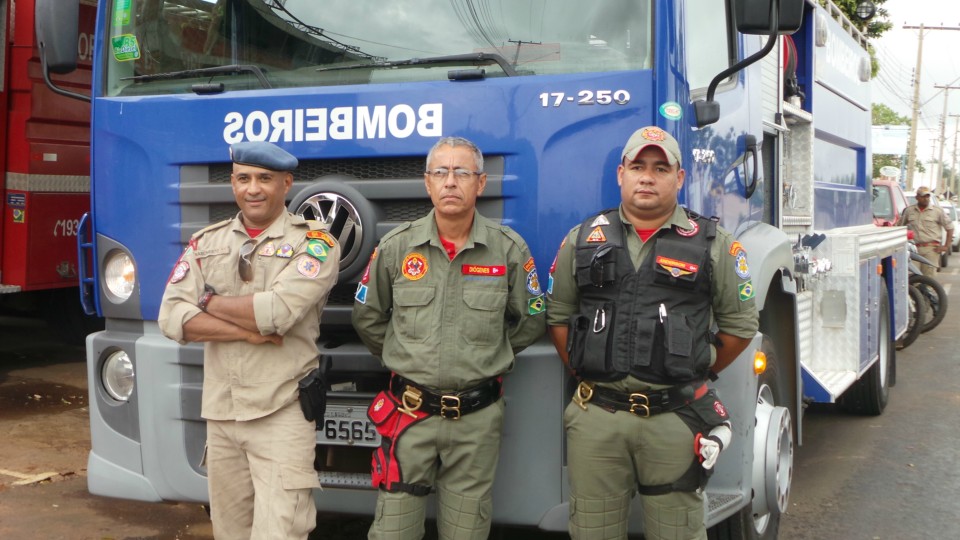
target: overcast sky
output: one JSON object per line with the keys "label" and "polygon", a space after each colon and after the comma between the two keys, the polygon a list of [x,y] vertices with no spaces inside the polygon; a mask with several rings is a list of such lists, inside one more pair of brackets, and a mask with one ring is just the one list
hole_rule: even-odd
{"label": "overcast sky", "polygon": [[[920,109],[918,140],[918,157],[925,162],[938,157],[938,146],[933,142],[939,139],[944,105],[944,92],[934,86],[960,86],[960,30],[934,29],[941,26],[960,28],[960,0],[888,0],[883,6],[889,13],[889,19],[895,26],[873,42],[880,65],[880,71],[873,85],[873,101],[887,105],[902,115],[910,117],[913,93],[912,82],[917,60],[919,29],[903,29],[904,25],[915,26],[924,25],[923,52],[920,81]],[[944,161],[949,165],[958,118],[948,116],[960,113],[960,88],[949,91],[947,107],[946,146]]]}

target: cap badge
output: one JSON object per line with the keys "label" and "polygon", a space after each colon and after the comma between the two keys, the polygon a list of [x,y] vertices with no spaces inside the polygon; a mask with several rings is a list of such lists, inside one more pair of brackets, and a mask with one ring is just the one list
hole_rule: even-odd
{"label": "cap badge", "polygon": [[662,129],[658,128],[645,128],[641,133],[641,137],[647,140],[660,142],[666,140],[666,134]]}

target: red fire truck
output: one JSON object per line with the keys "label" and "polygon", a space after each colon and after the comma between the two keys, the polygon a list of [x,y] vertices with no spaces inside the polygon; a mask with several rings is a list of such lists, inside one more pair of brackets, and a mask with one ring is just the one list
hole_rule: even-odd
{"label": "red fire truck", "polygon": [[[76,239],[80,218],[90,207],[89,104],[55,93],[45,85],[34,27],[34,0],[0,1],[0,107],[0,170],[5,171],[2,186],[2,219],[0,223],[0,307],[39,310],[56,317],[80,314],[77,288],[77,258]],[[81,1],[77,46],[80,68],[68,74],[53,76],[58,86],[80,94],[89,94],[96,1]]]}

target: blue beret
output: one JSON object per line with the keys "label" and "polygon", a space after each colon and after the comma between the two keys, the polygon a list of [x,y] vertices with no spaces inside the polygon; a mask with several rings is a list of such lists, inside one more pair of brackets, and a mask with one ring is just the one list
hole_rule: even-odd
{"label": "blue beret", "polygon": [[267,142],[242,142],[233,144],[230,148],[231,158],[234,163],[253,166],[276,171],[291,171],[297,168],[298,164],[297,158],[274,144]]}

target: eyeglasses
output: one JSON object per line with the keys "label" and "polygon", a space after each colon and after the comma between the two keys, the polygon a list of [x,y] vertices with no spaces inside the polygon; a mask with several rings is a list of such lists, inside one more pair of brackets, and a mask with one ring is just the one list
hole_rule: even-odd
{"label": "eyeglasses", "polygon": [[251,260],[251,255],[253,254],[256,244],[255,239],[249,239],[239,248],[238,270],[242,281],[249,282],[253,280],[253,264]]}
{"label": "eyeglasses", "polygon": [[451,172],[457,182],[465,181],[471,178],[475,175],[480,175],[484,173],[461,168],[449,169],[445,167],[429,170],[425,172],[429,177],[435,181],[440,181],[445,180]]}

